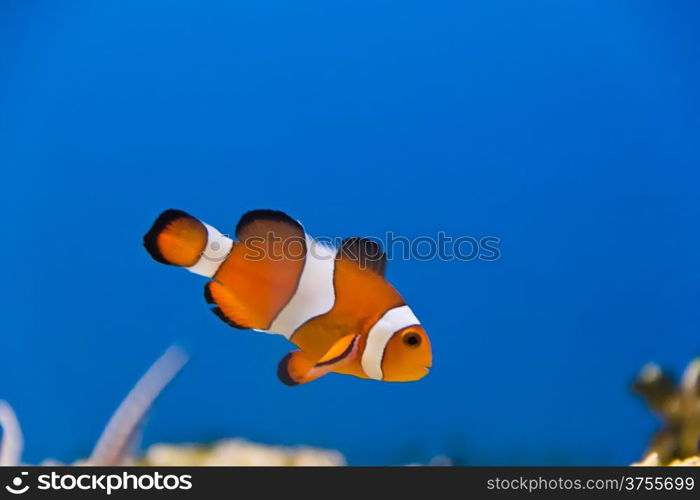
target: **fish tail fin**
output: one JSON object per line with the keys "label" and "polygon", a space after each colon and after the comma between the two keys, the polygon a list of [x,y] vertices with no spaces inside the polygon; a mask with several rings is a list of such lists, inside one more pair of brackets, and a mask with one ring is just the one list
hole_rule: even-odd
{"label": "fish tail fin", "polygon": [[198,261],[208,242],[208,232],[206,226],[201,221],[181,210],[169,209],[160,214],[150,229],[143,237],[144,246],[153,259],[163,264],[187,267],[195,265]]}

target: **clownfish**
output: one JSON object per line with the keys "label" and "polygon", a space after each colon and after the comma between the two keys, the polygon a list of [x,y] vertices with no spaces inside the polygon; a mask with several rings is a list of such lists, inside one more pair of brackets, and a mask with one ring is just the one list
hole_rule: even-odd
{"label": "clownfish", "polygon": [[369,239],[356,237],[344,239],[338,248],[333,248],[310,237],[299,222],[282,212],[273,210],[257,210],[245,213],[235,227],[236,242],[209,225],[182,211],[170,209],[163,212],[143,238],[144,246],[153,259],[164,264],[178,266],[211,279],[205,286],[204,295],[214,314],[232,327],[282,335],[298,347],[279,362],[277,374],[282,383],[292,386],[309,382],[331,372],[378,380],[400,382],[419,380],[428,373],[432,363],[431,345],[427,334],[415,315],[392,285],[385,278],[387,257],[377,243]]}

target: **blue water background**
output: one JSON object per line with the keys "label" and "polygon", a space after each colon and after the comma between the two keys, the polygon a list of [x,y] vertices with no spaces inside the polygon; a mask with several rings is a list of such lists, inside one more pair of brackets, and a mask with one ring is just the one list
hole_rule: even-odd
{"label": "blue water background", "polygon": [[[37,462],[48,456],[67,461],[87,455],[115,406],[152,361],[174,341],[192,353],[190,365],[160,399],[145,428],[144,443],[212,440],[233,435],[274,444],[307,444],[340,449],[352,464],[397,464],[448,454],[467,464],[625,464],[639,457],[657,422],[628,388],[642,364],[654,360],[678,372],[700,351],[698,193],[700,186],[700,5],[694,1],[522,1],[186,2],[182,1],[54,2],[4,0],[0,8],[0,316],[0,396],[14,405],[26,435],[25,461]],[[387,274],[422,320],[434,343],[434,369],[427,379],[412,384],[385,384],[334,375],[292,390],[277,381],[276,364],[291,347],[282,338],[232,330],[207,311],[202,296],[203,279],[153,262],[141,248],[141,237],[161,209],[182,208],[227,232],[251,208],[281,208],[302,221],[313,235],[402,235],[499,236],[502,255],[496,262],[392,261]]]}

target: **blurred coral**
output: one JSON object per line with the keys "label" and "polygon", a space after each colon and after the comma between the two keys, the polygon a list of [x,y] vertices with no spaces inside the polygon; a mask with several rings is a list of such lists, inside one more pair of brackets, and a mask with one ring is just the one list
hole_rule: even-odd
{"label": "blurred coral", "polygon": [[[264,445],[237,438],[224,439],[209,445],[195,444],[156,444],[149,447],[143,455],[131,454],[132,446],[145,417],[157,398],[187,362],[187,354],[175,347],[171,347],[152,366],[133,388],[108,423],[90,458],[76,462],[74,465],[210,466],[346,466],[345,457],[337,451],[304,446],[290,447]],[[632,466],[700,466],[699,444],[700,440],[700,357],[690,363],[679,383],[655,364],[645,366],[632,387],[663,420],[663,428],[655,435],[645,458]],[[23,443],[21,428],[10,405],[0,400],[0,427],[2,431],[0,442],[0,465],[19,465]],[[448,457],[438,456],[427,465],[453,465]],[[56,461],[46,460],[43,465],[64,465]]]}
{"label": "blurred coral", "polygon": [[658,453],[652,452],[641,461],[631,464],[633,466],[660,466],[664,465],[673,466],[700,466],[700,456],[691,457],[684,459],[676,459],[666,464],[660,462]]}
{"label": "blurred coral", "polygon": [[[151,446],[141,458],[131,453],[138,431],[146,416],[158,397],[184,366],[188,359],[186,353],[176,347],[171,347],[154,363],[129,393],[113,415],[89,458],[77,461],[74,465],[93,465],[204,466],[333,466],[346,465],[342,454],[336,451],[303,446],[295,447],[268,446],[254,443],[241,439],[225,439],[210,445],[184,445],[158,444]],[[0,465],[19,465],[22,449],[22,433],[14,412],[9,404],[0,400],[0,427],[3,431],[0,443]],[[45,460],[41,465],[50,466],[66,465],[54,460]]]}
{"label": "blurred coral", "polygon": [[7,402],[0,400],[0,430],[2,430],[0,441],[0,466],[15,466],[19,464],[23,445],[23,438],[20,425],[13,409]]}
{"label": "blurred coral", "polygon": [[161,466],[335,466],[345,465],[345,460],[342,454],[336,451],[307,447],[294,447],[268,446],[254,443],[241,439],[225,439],[210,446],[194,445],[183,445],[157,444],[150,447],[141,461],[138,465]]}
{"label": "blurred coral", "polygon": [[663,371],[657,364],[648,364],[642,370],[633,385],[634,391],[641,395],[652,410],[662,419],[663,425],[661,430],[655,434],[648,450],[648,456],[641,464],[647,465],[646,460],[663,464],[680,461],[692,460],[699,453],[700,435],[700,357],[689,364],[680,382],[676,383],[671,375]]}

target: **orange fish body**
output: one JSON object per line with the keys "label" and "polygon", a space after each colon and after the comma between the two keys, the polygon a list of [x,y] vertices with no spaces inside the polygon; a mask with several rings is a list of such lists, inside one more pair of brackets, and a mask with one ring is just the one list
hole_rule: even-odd
{"label": "orange fish body", "polygon": [[347,238],[336,250],[311,238],[297,221],[280,211],[258,210],[246,213],[235,228],[236,241],[186,213],[178,210],[167,210],[159,216],[144,238],[144,246],[154,259],[165,264],[180,266],[211,279],[205,286],[205,297],[216,315],[233,327],[283,335],[300,349],[286,355],[279,364],[278,377],[287,385],[306,383],[332,372],[385,381],[417,381],[427,374],[432,362],[430,340],[418,320],[399,294],[384,277],[386,257],[377,244],[365,238]]}

